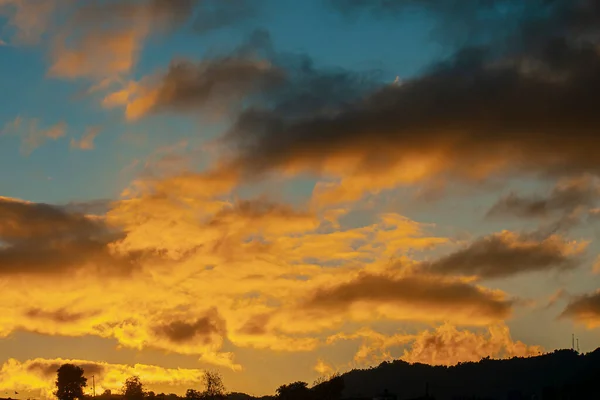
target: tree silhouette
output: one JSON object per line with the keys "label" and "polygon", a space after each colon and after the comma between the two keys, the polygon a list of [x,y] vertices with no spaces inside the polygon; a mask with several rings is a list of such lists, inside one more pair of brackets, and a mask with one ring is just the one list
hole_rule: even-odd
{"label": "tree silhouette", "polygon": [[63,364],[57,371],[57,380],[55,382],[57,389],[54,393],[59,400],[67,400],[82,399],[84,395],[83,388],[87,386],[87,378],[83,377],[84,371],[81,367],[71,364]]}
{"label": "tree silhouette", "polygon": [[125,381],[122,391],[123,393],[123,397],[127,400],[143,400],[145,395],[143,387],[143,384],[138,376],[132,376]]}
{"label": "tree silhouette", "polygon": [[303,400],[311,398],[311,393],[306,382],[297,381],[289,384],[280,386],[277,390],[277,398],[281,400]]}
{"label": "tree silhouette", "polygon": [[203,381],[205,389],[201,396],[204,399],[209,400],[226,399],[226,393],[225,387],[222,381],[221,375],[217,372],[213,371],[206,371],[203,377]]}
{"label": "tree silhouette", "polygon": [[112,393],[113,392],[109,389],[108,389],[104,390],[104,391],[101,396],[104,397],[111,397]]}
{"label": "tree silhouette", "polygon": [[202,398],[202,393],[196,390],[192,389],[188,389],[186,392],[185,397],[186,399],[191,400],[198,400]]}
{"label": "tree silhouette", "polygon": [[337,400],[341,399],[344,388],[344,379],[338,374],[340,373],[336,373],[331,376],[327,378],[318,379],[315,383],[311,389],[311,391],[315,400]]}

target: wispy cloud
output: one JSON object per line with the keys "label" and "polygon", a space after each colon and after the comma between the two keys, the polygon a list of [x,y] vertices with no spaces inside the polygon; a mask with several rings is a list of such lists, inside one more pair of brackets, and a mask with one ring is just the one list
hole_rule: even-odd
{"label": "wispy cloud", "polygon": [[81,138],[77,140],[73,138],[70,143],[71,148],[82,150],[93,150],[95,147],[94,139],[101,133],[101,128],[97,127],[89,127],[86,131]]}
{"label": "wispy cloud", "polygon": [[48,141],[55,141],[66,136],[67,124],[63,122],[60,122],[47,128],[40,128],[38,119],[30,119],[19,116],[12,121],[6,124],[0,132],[2,134],[19,136],[21,140],[21,150],[24,155],[30,155],[33,151],[41,146]]}

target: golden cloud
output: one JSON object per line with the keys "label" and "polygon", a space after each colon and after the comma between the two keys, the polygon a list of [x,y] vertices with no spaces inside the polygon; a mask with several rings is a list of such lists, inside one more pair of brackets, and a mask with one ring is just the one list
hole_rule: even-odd
{"label": "golden cloud", "polygon": [[476,362],[485,357],[500,358],[525,357],[537,355],[544,350],[539,346],[529,346],[519,341],[513,341],[507,326],[503,324],[496,324],[488,327],[486,332],[475,332],[467,330],[459,330],[453,325],[446,323],[432,330],[426,330],[416,334],[397,334],[389,336],[365,328],[351,334],[340,333],[329,337],[327,340],[330,344],[340,340],[363,340],[353,360],[356,365],[370,365],[384,361],[390,361],[394,359],[390,352],[394,348],[405,347],[404,353],[398,358],[411,363],[421,363],[433,365],[455,365],[461,362]]}
{"label": "golden cloud", "polygon": [[593,329],[600,327],[600,290],[592,293],[586,294],[572,298],[561,315],[561,317],[573,319],[576,322],[586,325],[588,328]]}
{"label": "golden cloud", "polygon": [[[51,335],[74,336],[92,335],[116,339],[121,346],[138,349],[150,348],[197,356],[200,361],[240,370],[232,351],[223,351],[225,339],[235,346],[280,351],[311,351],[324,344],[323,332],[341,327],[345,322],[402,321],[450,322],[463,325],[492,325],[510,317],[514,302],[507,293],[474,284],[471,278],[423,273],[418,264],[407,255],[447,243],[449,239],[429,234],[432,225],[422,224],[395,213],[380,214],[371,225],[343,229],[337,220],[346,210],[307,210],[269,201],[265,198],[230,200],[227,195],[237,181],[235,176],[228,182],[210,171],[136,180],[121,200],[110,203],[106,215],[86,215],[75,207],[61,207],[3,198],[0,202],[0,256],[5,260],[0,271],[8,283],[4,290],[6,300],[0,307],[0,335],[7,335],[19,329]],[[414,266],[399,269],[388,260],[396,258],[402,266]]]}

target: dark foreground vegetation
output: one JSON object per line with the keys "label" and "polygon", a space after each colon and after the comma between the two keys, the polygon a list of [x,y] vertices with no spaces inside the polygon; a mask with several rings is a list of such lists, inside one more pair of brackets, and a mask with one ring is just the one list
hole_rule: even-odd
{"label": "dark foreground vegetation", "polygon": [[[365,370],[353,370],[344,374],[319,379],[312,386],[304,382],[296,382],[280,386],[273,396],[263,396],[261,400],[316,400],[369,399],[402,400],[407,399],[436,400],[480,400],[497,399],[520,400],[524,399],[551,400],[571,400],[600,399],[600,348],[591,353],[580,354],[572,350],[559,350],[535,357],[501,360],[483,359],[478,362],[468,362],[449,367],[407,363],[399,360],[383,363],[376,367]],[[120,393],[105,392],[97,397],[104,400],[252,400],[259,399],[242,393],[227,393],[219,373],[209,372],[204,376],[203,389],[189,389],[183,398],[174,394],[155,393],[146,390],[138,377],[131,377],[125,383]],[[83,369],[66,363],[57,372],[57,389],[55,393],[59,400],[72,400],[85,397],[83,389],[86,385]]]}

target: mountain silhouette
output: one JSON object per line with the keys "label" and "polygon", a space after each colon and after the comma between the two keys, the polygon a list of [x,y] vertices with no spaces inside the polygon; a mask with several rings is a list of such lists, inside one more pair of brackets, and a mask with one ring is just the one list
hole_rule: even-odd
{"label": "mountain silhouette", "polygon": [[[382,363],[378,366],[367,369],[356,369],[340,375],[344,383],[341,399],[366,399],[381,398],[382,393],[388,393],[396,399],[433,400],[526,400],[600,399],[600,347],[591,353],[580,354],[572,350],[559,350],[535,357],[494,360],[488,357],[476,362],[466,362],[453,366],[434,366],[416,363],[412,364],[399,360]],[[232,393],[227,397],[232,400],[254,400],[259,398],[239,393]],[[262,396],[262,400],[277,399],[277,396]]]}
{"label": "mountain silhouette", "polygon": [[353,370],[342,375],[345,386],[342,398],[373,398],[385,389],[396,395],[398,399],[410,399],[425,398],[426,390],[433,399],[440,400],[473,399],[540,399],[544,400],[565,399],[600,399],[600,347],[593,352],[583,355],[571,350],[559,350],[535,357],[498,360],[485,358],[478,362],[468,362],[449,367],[420,364],[410,364],[400,360],[385,362],[374,368],[363,370]]}

